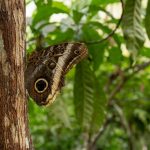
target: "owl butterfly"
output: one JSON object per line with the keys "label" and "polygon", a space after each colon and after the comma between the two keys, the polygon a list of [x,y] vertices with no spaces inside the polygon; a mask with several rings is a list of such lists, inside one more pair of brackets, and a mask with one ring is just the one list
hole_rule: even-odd
{"label": "owl butterfly", "polygon": [[64,84],[64,78],[66,74],[72,67],[74,65],[81,61],[81,60],[87,56],[88,52],[86,46],[82,43],[62,43],[62,44],[51,46],[44,49],[40,51],[37,51],[30,55],[29,59],[28,60],[27,67],[25,73],[26,84],[25,84],[29,94],[34,100],[38,105],[46,105],[50,104],[55,100],[56,96],[59,92]]}

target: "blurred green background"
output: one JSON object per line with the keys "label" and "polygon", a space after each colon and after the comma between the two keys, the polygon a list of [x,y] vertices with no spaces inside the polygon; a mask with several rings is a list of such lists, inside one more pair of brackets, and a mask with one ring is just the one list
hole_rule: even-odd
{"label": "blurred green background", "polygon": [[[29,115],[30,129],[34,145],[36,150],[146,150],[150,149],[150,66],[150,40],[150,0],[124,0],[124,13],[121,24],[114,34],[102,42],[99,42],[110,34],[115,28],[121,15],[122,7],[119,0],[42,0],[26,0],[26,14],[27,24],[26,31],[27,55],[29,55],[35,50],[39,50],[50,45],[57,44],[64,42],[81,41],[86,43],[89,51],[89,55],[87,59],[83,61],[75,67],[67,74],[64,87],[54,103],[48,107],[38,107],[31,99],[29,102]],[[92,40],[94,44],[87,44]]]}

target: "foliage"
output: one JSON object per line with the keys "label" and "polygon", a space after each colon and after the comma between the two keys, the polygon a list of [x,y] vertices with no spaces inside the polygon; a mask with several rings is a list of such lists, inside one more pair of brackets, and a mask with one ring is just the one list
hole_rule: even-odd
{"label": "foliage", "polygon": [[[150,103],[149,99],[150,95],[150,88],[149,83],[150,79],[149,72],[150,43],[148,38],[150,38],[150,0],[146,1],[138,0],[125,0],[124,13],[122,23],[119,29],[105,41],[93,44],[88,44],[88,42],[100,40],[104,38],[111,33],[117,24],[118,20],[111,12],[116,12],[115,9],[121,9],[119,0],[109,0],[105,1],[97,0],[72,0],[69,6],[64,1],[48,0],[27,0],[27,7],[33,3],[36,7],[31,18],[27,18],[27,52],[28,56],[34,50],[38,50],[49,45],[58,44],[63,42],[78,41],[87,43],[89,54],[88,58],[80,63],[67,74],[66,79],[66,85],[61,92],[56,101],[50,107],[40,108],[30,101],[29,108],[30,128],[35,149],[40,150],[80,150],[84,149],[91,150],[97,149],[110,150],[119,150],[134,149],[138,150],[145,149],[150,149]],[[62,16],[62,19],[55,19],[59,16]]]}
{"label": "foliage", "polygon": [[126,44],[128,49],[134,52],[134,53],[138,51],[143,45],[145,38],[143,32],[143,30],[141,24],[142,20],[141,15],[141,0],[127,0],[126,3],[125,7],[124,20],[123,25],[123,29],[127,44]]}

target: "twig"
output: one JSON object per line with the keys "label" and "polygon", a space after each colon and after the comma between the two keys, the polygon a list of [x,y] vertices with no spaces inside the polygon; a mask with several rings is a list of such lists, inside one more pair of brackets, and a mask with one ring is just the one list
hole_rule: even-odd
{"label": "twig", "polygon": [[[95,41],[81,41],[83,42],[90,45],[92,44],[96,44],[101,43],[105,41],[115,34],[116,31],[119,27],[122,21],[124,12],[124,4],[123,0],[120,0],[122,7],[122,13],[120,18],[114,30],[109,33],[105,38]],[[51,22],[53,23],[48,23],[44,24],[40,27],[38,28],[41,28],[47,24],[51,24],[60,23],[58,22]],[[108,12],[106,10],[102,9],[102,11],[103,11],[108,14],[108,15],[112,17],[112,15]],[[63,24],[69,26],[67,24],[63,23]],[[27,42],[27,43],[31,42],[29,41],[31,40],[28,41]],[[75,24],[72,24],[73,27]],[[35,38],[31,39],[32,40],[35,40],[33,39]]]}
{"label": "twig", "polygon": [[[121,77],[121,79],[117,86],[116,85],[116,89],[115,87],[114,89],[111,93],[108,99],[108,106],[111,102],[111,101],[114,97],[123,87],[125,83],[129,78],[133,76],[138,72],[145,69],[146,67],[150,66],[150,61],[149,61],[142,63],[143,64],[136,65],[132,67],[128,68],[123,71],[122,72],[122,73],[117,74],[117,77],[115,79],[118,77]],[[130,70],[132,70],[131,73],[130,72],[129,74]],[[126,74],[128,75],[125,75]]]}
{"label": "twig", "polygon": [[[136,65],[130,68],[131,69],[134,71],[130,74],[127,74],[125,77],[125,74],[121,74],[121,79],[117,86],[116,87],[111,93],[108,99],[108,105],[109,107],[112,103],[112,101],[117,93],[121,90],[128,79],[133,76],[138,72],[145,69],[146,67],[150,66],[150,61],[146,61],[148,62],[145,62],[139,65]],[[91,147],[89,148],[95,147],[96,143],[100,137],[101,137],[104,132],[106,128],[109,124],[111,122],[112,118],[110,119],[111,118],[107,118],[105,122],[101,128],[100,128],[98,133],[97,134],[94,138],[94,139],[91,143],[89,147]],[[130,134],[129,128],[127,129],[126,122],[124,119],[123,124],[124,122],[124,126],[126,126],[126,128],[128,131],[128,133],[127,133],[129,137],[129,139],[130,137],[131,139]],[[120,114],[120,111],[117,106],[118,111],[117,109],[117,113],[118,112],[121,117],[122,115],[122,111]],[[130,147],[132,150],[132,143],[129,144],[131,144]],[[128,70],[126,69],[123,72]],[[133,141],[128,141],[131,142]],[[89,150],[91,150],[90,148]]]}
{"label": "twig", "polygon": [[108,106],[112,104],[111,103],[115,95],[122,89],[124,85],[127,80],[127,77],[122,77],[122,78],[116,87],[115,89],[114,87],[114,89],[111,93],[108,99]]}
{"label": "twig", "polygon": [[139,65],[137,65],[134,67],[133,68],[133,73],[131,74],[134,74],[144,69],[150,65],[150,61],[148,61]]}
{"label": "twig", "polygon": [[125,116],[121,108],[115,103],[113,103],[113,106],[118,114],[118,115],[120,119],[120,121],[126,133],[127,133],[129,146],[130,150],[133,150],[134,148],[133,138],[132,135],[131,130],[129,126]]}
{"label": "twig", "polygon": [[103,8],[99,6],[100,10],[107,14],[107,15],[113,19],[115,19],[115,18],[110,12]]}
{"label": "twig", "polygon": [[119,27],[122,21],[124,13],[124,4],[123,0],[120,0],[122,7],[122,13],[120,18],[114,30],[111,32],[104,38],[100,40],[94,41],[84,41],[84,43],[89,44],[96,44],[101,43],[105,41],[115,34],[116,31]]}
{"label": "twig", "polygon": [[107,117],[107,118],[104,123],[102,127],[100,128],[98,132],[95,136],[92,142],[89,144],[88,149],[89,150],[95,149],[94,148],[96,144],[96,143],[102,135],[110,123],[113,119],[115,117]]}

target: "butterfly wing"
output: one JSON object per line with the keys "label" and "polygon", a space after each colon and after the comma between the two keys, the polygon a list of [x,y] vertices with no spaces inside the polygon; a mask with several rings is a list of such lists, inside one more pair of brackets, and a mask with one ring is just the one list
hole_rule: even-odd
{"label": "butterfly wing", "polygon": [[85,45],[81,43],[63,43],[63,44],[51,46],[45,49],[38,52],[33,53],[30,57],[28,63],[26,71],[25,70],[26,87],[30,96],[31,96],[38,105],[47,105],[51,103],[55,100],[56,96],[57,95],[64,84],[64,77],[67,72],[71,69],[73,65],[78,63],[80,61],[87,56],[87,49]]}

